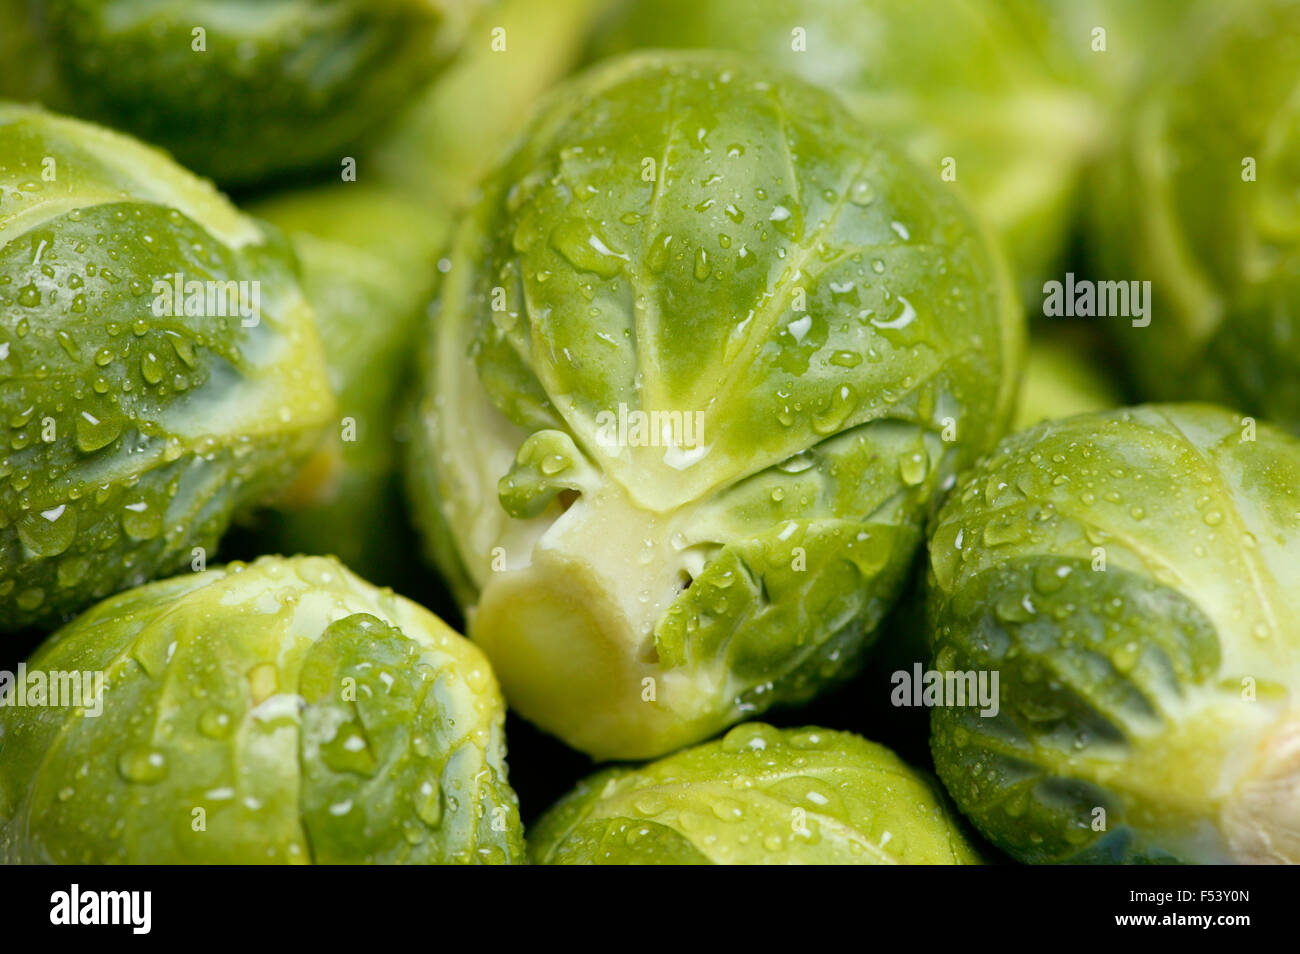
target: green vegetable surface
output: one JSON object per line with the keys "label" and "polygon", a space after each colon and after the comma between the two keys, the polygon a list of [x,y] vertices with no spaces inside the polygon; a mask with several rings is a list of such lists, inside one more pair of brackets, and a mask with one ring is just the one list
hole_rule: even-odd
{"label": "green vegetable surface", "polygon": [[1300,0],[0,0],[0,864],[1300,864]]}
{"label": "green vegetable surface", "polygon": [[1012,429],[1019,430],[1044,420],[1115,407],[1123,403],[1114,382],[1100,370],[1097,355],[1090,352],[1085,341],[1054,337],[1043,334],[1030,342],[1018,400],[1018,406]]}
{"label": "green vegetable surface", "polygon": [[5,428],[0,454],[0,629],[49,626],[113,592],[207,560],[234,514],[284,487],[317,444],[334,411],[321,345],[286,241],[239,213],[213,189],[150,148],[115,133],[27,107],[0,104],[0,423]]}
{"label": "green vegetable surface", "polygon": [[434,206],[408,202],[405,196],[383,186],[342,183],[277,195],[250,210],[285,230],[302,266],[304,290],[313,304],[338,405],[335,427],[296,483],[260,516],[255,543],[258,552],[334,554],[356,571],[377,582],[394,583],[413,575],[416,559],[394,540],[408,521],[402,505],[397,463],[398,399],[406,383],[437,273],[436,260],[451,223],[449,213]]}
{"label": "green vegetable surface", "polygon": [[610,61],[554,94],[461,222],[430,323],[410,469],[411,492],[433,556],[468,610],[470,633],[491,657],[514,709],[573,746],[600,757],[647,758],[699,740],[774,704],[802,702],[854,667],[898,589],[936,492],[1001,433],[1011,412],[1022,328],[1001,262],[951,192],[857,122],[829,95],[791,77],[720,54],[653,54]]}
{"label": "green vegetable surface", "polygon": [[1228,4],[1207,0],[1001,0],[1006,3],[1027,2],[1045,10],[1050,29],[1061,38],[1063,47],[1075,58],[1077,67],[1107,103],[1114,117],[1122,116],[1125,103],[1135,90],[1171,65],[1186,58],[1185,31],[1213,20],[1214,8],[1228,10],[1256,0],[1235,0]]}
{"label": "green vegetable surface", "polygon": [[469,29],[460,57],[412,103],[367,152],[363,164],[405,194],[438,208],[458,206],[531,115],[539,96],[565,76],[578,59],[591,21],[609,0],[502,0],[485,6]]}
{"label": "green vegetable surface", "polygon": [[1107,279],[1150,281],[1154,303],[1149,327],[1132,328],[1125,321],[1112,324],[1145,395],[1161,399],[1202,398],[1260,415],[1300,434],[1300,96],[1300,3],[1295,0],[1252,0],[1220,9],[1189,33],[1178,66],[1153,77],[1138,97],[1121,151],[1100,170],[1094,200],[1093,248]]}
{"label": "green vegetable surface", "polygon": [[595,39],[593,56],[654,47],[731,50],[793,72],[808,81],[837,91],[861,121],[903,143],[928,176],[965,192],[1006,245],[1025,297],[1038,293],[1045,275],[1056,271],[1073,220],[1082,170],[1107,140],[1107,120],[1091,80],[1074,60],[1087,38],[1052,30],[1058,20],[1041,0],[632,0],[620,4]]}
{"label": "green vegetable surface", "polygon": [[1026,862],[1300,862],[1300,746],[1300,630],[1300,442],[1278,430],[1210,405],[1154,405],[1051,421],[1006,438],[985,462],[963,478],[938,517],[930,541],[930,617],[934,669],[1000,672],[1001,704],[997,716],[982,718],[974,708],[942,707],[932,710],[933,749],[938,772],[961,809],[996,846]]}
{"label": "green vegetable surface", "polygon": [[156,582],[104,601],[52,636],[29,661],[29,673],[103,673],[99,705],[0,707],[0,861],[8,863],[503,863],[523,860],[516,800],[505,775],[502,702],[487,662],[478,650],[417,604],[364,583],[331,558],[266,559]]}
{"label": "green vegetable surface", "polygon": [[733,728],[726,736],[638,768],[609,768],[587,779],[549,811],[530,833],[530,856],[535,864],[979,864],[979,858],[964,838],[940,790],[887,749],[849,733],[816,728],[778,730],[759,722]]}
{"label": "green vegetable surface", "polygon": [[122,129],[169,149],[183,164],[228,186],[250,185],[287,173],[339,163],[350,148],[395,113],[452,59],[481,0],[53,0],[1,0],[0,24],[10,23],[23,58],[0,64],[0,90],[13,97],[38,99],[49,106]]}

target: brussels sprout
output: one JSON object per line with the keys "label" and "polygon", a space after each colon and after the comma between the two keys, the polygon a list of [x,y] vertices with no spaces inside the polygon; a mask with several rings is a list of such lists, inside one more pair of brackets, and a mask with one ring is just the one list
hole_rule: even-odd
{"label": "brussels sprout", "polygon": [[0,104],[0,416],[8,432],[0,459],[0,629],[51,624],[111,593],[206,558],[236,512],[281,488],[316,445],[333,409],[321,346],[287,245],[232,208],[218,193],[153,150],[102,129],[30,108]]}
{"label": "brussels sprout", "polygon": [[[26,25],[14,33],[30,39],[19,48],[35,58],[0,64],[9,96],[35,98],[55,108],[122,129],[170,149],[183,164],[228,186],[244,185],[303,168],[328,164],[397,110],[453,57],[481,0],[235,0],[160,3],[155,0],[44,0],[26,4]],[[7,19],[20,20],[14,0],[0,0],[8,6]]]}
{"label": "brussels sprout", "polygon": [[1100,176],[1096,200],[1095,252],[1108,279],[1149,280],[1154,300],[1149,327],[1115,326],[1145,396],[1164,399],[1196,397],[1226,404],[1300,432],[1300,100],[1293,93],[1300,79],[1300,1],[1252,0],[1225,10],[1199,40],[1189,39],[1181,67],[1156,80],[1140,101],[1121,153]]}
{"label": "brussels sprout", "polygon": [[931,744],[939,773],[962,811],[999,847],[1026,862],[1300,862],[1300,763],[1297,759],[1300,620],[1300,442],[1278,430],[1209,405],[1153,405],[1048,422],[1010,437],[950,495],[932,530],[929,611],[935,670],[1000,672],[1001,703],[996,717],[982,718],[971,708],[934,708]]}
{"label": "brussels sprout", "polygon": [[1052,337],[1043,337],[1031,341],[1019,394],[1019,403],[1012,429],[1017,430],[1031,426],[1044,420],[1115,407],[1123,403],[1112,381],[1100,372],[1090,359],[1094,357],[1085,353],[1085,344]]}
{"label": "brussels sprout", "polygon": [[529,837],[529,857],[537,864],[979,864],[979,858],[962,835],[939,790],[890,751],[850,733],[814,728],[781,730],[759,723],[748,723],[732,729],[725,737],[678,753],[643,767],[606,769],[579,784],[541,819]]}
{"label": "brussels sprout", "polygon": [[333,554],[372,581],[393,585],[410,577],[410,556],[393,539],[407,525],[396,467],[397,402],[433,288],[437,257],[451,221],[446,212],[412,203],[382,187],[340,184],[279,195],[250,209],[287,232],[302,266],[304,288],[315,309],[338,407],[337,424],[326,446],[313,459],[295,485],[263,513],[256,530],[256,552]]}
{"label": "brussels sprout", "polygon": [[99,694],[77,706],[5,705],[0,710],[0,858],[4,863],[503,863],[523,860],[516,800],[504,766],[503,705],[489,665],[477,649],[420,606],[363,582],[331,558],[269,558],[156,582],[108,599],[56,633],[32,657],[26,677],[100,676]]}
{"label": "brussels sprout", "polygon": [[807,80],[839,91],[856,114],[875,129],[900,139],[929,175],[961,186],[1006,244],[1025,295],[1036,292],[1063,252],[1084,166],[1105,142],[1108,128],[1091,88],[1082,82],[1065,39],[1050,31],[1052,19],[1037,0],[762,0],[633,0],[617,10],[594,44],[595,56],[646,47],[731,49],[791,71]]}
{"label": "brussels sprout", "polygon": [[1003,265],[950,192],[854,121],[828,93],[721,54],[653,54],[612,61],[558,92],[482,190],[456,234],[425,357],[409,483],[433,555],[471,613],[471,633],[492,659],[513,708],[571,745],[599,757],[647,758],[704,738],[773,704],[801,702],[855,665],[899,588],[932,498],[957,469],[994,442],[1010,416],[1022,328]]}

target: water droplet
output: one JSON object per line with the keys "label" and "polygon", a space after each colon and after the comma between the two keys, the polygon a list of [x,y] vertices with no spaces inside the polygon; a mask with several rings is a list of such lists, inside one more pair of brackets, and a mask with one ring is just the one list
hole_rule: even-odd
{"label": "water droplet", "polygon": [[571,462],[568,458],[561,454],[549,454],[542,458],[539,467],[542,474],[549,476],[553,476],[562,472],[568,469]]}
{"label": "water droplet", "polygon": [[830,286],[832,302],[841,305],[859,305],[859,297],[856,283],[851,281],[843,282],[837,282],[831,281]]}
{"label": "water droplet", "polygon": [[632,805],[636,812],[645,817],[652,817],[664,811],[667,805],[663,797],[656,793],[650,792],[637,795],[633,800]]}
{"label": "water droplet", "polygon": [[258,704],[278,692],[279,672],[275,664],[270,662],[257,665],[249,671],[248,676],[253,703]]}
{"label": "water droplet", "polygon": [[207,708],[199,715],[198,727],[201,734],[212,739],[225,739],[233,728],[233,721],[229,712],[219,708]]}
{"label": "water droplet", "polygon": [[647,254],[646,267],[653,274],[661,274],[666,268],[673,239],[672,235],[665,233],[660,233],[651,245]]}
{"label": "water droplet", "polygon": [[603,278],[611,278],[618,275],[629,256],[609,248],[608,244],[598,233],[592,223],[578,219],[566,219],[553,229],[550,236],[553,247],[576,268],[596,274]]}
{"label": "water droplet", "polygon": [[45,601],[45,591],[39,587],[31,587],[19,593],[15,600],[19,608],[27,612],[32,612],[42,606]]}
{"label": "water droplet", "polygon": [[145,353],[141,359],[141,374],[149,384],[156,384],[160,382],[163,376],[164,368],[162,361],[153,351]]}
{"label": "water droplet", "polygon": [[929,469],[929,459],[927,454],[922,451],[902,455],[899,460],[900,475],[904,483],[909,486],[917,486],[923,481]]}
{"label": "water droplet", "polygon": [[908,299],[898,295],[896,314],[891,320],[872,319],[872,324],[876,327],[883,329],[900,330],[908,327],[916,320],[917,316],[915,309]]}
{"label": "water droplet", "polygon": [[722,741],[722,747],[725,752],[736,754],[747,752],[760,752],[780,745],[780,737],[772,727],[762,723],[748,723],[737,727],[728,732]]}
{"label": "water droplet", "polygon": [[830,359],[830,363],[837,366],[847,368],[854,368],[858,366],[862,363],[863,357],[860,353],[846,350],[840,350],[833,353]]}
{"label": "water droplet", "polygon": [[69,358],[74,361],[80,361],[80,354],[73,338],[65,330],[59,330],[56,336],[60,345]]}
{"label": "water droplet", "polygon": [[1035,569],[1034,578],[1034,586],[1037,591],[1045,595],[1055,594],[1063,589],[1072,571],[1071,567],[1064,565],[1041,565]]}
{"label": "water droplet", "polygon": [[813,428],[816,433],[823,436],[838,432],[843,428],[848,418],[857,407],[858,403],[856,392],[846,385],[833,392],[829,402],[814,418]]}
{"label": "water droplet", "polygon": [[117,767],[121,776],[130,783],[151,784],[159,782],[166,778],[168,773],[168,764],[165,756],[160,750],[145,747],[131,749],[119,757]]}
{"label": "water droplet", "polygon": [[53,508],[23,515],[18,522],[17,530],[20,539],[26,548],[38,557],[52,557],[64,552],[71,544],[75,538],[78,524],[76,511],[66,504]]}
{"label": "water droplet", "polygon": [[816,458],[814,454],[808,451],[804,451],[787,459],[778,465],[778,469],[785,473],[792,474],[802,473],[816,465]]}
{"label": "water droplet", "polygon": [[441,823],[444,811],[442,789],[435,779],[425,779],[417,791],[416,814],[428,827],[437,828]]}
{"label": "water droplet", "polygon": [[695,258],[694,277],[700,281],[708,280],[711,272],[711,268],[706,250],[702,247],[697,249]]}
{"label": "water droplet", "polygon": [[875,198],[875,191],[871,182],[865,179],[858,179],[851,185],[849,195],[850,201],[856,205],[863,206],[871,205]]}
{"label": "water droplet", "polygon": [[1116,649],[1111,658],[1112,663],[1117,671],[1124,673],[1130,672],[1136,663],[1139,656],[1138,644],[1130,642]]}
{"label": "water droplet", "polygon": [[134,540],[146,540],[154,538],[161,532],[163,520],[161,508],[144,500],[135,500],[123,506],[122,523],[124,532]]}
{"label": "water droplet", "polygon": [[187,366],[191,368],[195,366],[196,361],[193,344],[188,339],[178,336],[173,336],[170,338],[173,349],[182,362]]}
{"label": "water droplet", "polygon": [[90,569],[91,563],[87,557],[75,555],[64,558],[58,564],[56,570],[56,578],[60,588],[67,589],[75,587],[81,583]]}

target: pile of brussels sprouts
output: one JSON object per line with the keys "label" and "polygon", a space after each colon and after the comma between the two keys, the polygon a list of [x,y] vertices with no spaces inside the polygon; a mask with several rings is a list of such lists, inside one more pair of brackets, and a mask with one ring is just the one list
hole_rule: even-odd
{"label": "pile of brussels sprouts", "polygon": [[0,863],[869,864],[1300,863],[1300,0],[264,0],[0,0]]}

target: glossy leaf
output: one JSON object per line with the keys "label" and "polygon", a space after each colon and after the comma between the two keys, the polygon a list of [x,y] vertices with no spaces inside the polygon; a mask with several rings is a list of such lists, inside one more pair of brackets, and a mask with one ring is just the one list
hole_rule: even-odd
{"label": "glossy leaf", "polygon": [[938,788],[885,748],[848,733],[816,728],[779,730],[758,722],[733,728],[724,738],[683,751],[643,767],[608,769],[587,779],[549,811],[530,833],[530,858],[537,864],[979,864],[979,858],[967,842]]}
{"label": "glossy leaf", "polygon": [[516,799],[507,782],[502,731],[504,711],[490,668],[480,652],[418,605],[364,583],[332,559],[266,557],[255,562],[156,582],[103,602],[55,634],[30,660],[28,673],[103,673],[99,705],[4,706],[0,715],[0,858],[8,863],[499,863],[519,860],[522,853]]}
{"label": "glossy leaf", "polygon": [[[1021,324],[1000,262],[956,198],[849,116],[828,93],[726,56],[638,55],[596,69],[557,93],[488,181],[457,232],[430,325],[410,473],[413,498],[434,556],[470,610],[470,632],[492,657],[514,708],[572,745],[602,757],[649,757],[703,738],[772,703],[801,700],[852,669],[897,590],[930,501],[956,470],[993,442],[1007,422],[1019,359]],[[555,452],[535,454],[542,433]]]}
{"label": "glossy leaf", "polygon": [[312,312],[300,289],[293,257],[282,238],[235,211],[216,191],[153,150],[103,129],[24,107],[0,105],[0,427],[0,629],[52,624],[115,591],[215,557],[215,546],[234,515],[284,486],[319,441],[334,405]]}
{"label": "glossy leaf", "polygon": [[456,53],[482,0],[258,0],[204,0],[182,4],[135,0],[52,0],[27,4],[25,34],[37,41],[23,46],[24,60],[0,64],[7,77],[0,90],[130,132],[171,151],[183,164],[230,187],[250,185],[300,170],[333,166],[445,66]]}
{"label": "glossy leaf", "polygon": [[937,707],[932,714],[935,765],[958,805],[993,842],[1020,860],[1034,862],[1275,862],[1300,860],[1294,787],[1297,779],[1295,694],[1300,690],[1295,623],[1300,603],[1300,442],[1274,429],[1209,405],[1155,405],[1047,422],[1009,437],[959,484],[935,522],[930,543],[930,618],[933,666],[938,670],[1000,673],[1000,711],[983,717],[971,708]]}

